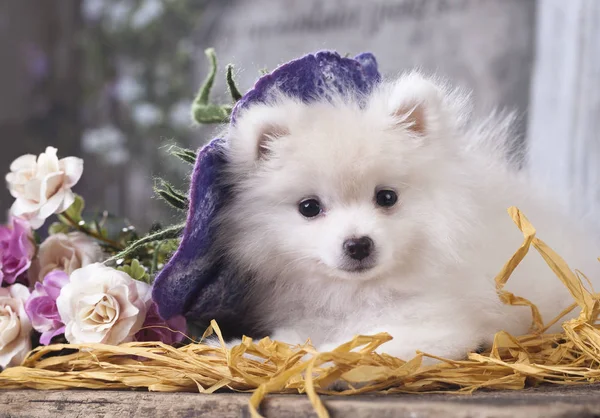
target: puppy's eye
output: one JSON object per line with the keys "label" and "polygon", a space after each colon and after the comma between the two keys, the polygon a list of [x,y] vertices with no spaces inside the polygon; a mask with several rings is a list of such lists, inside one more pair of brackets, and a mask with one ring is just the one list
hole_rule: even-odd
{"label": "puppy's eye", "polygon": [[308,218],[312,218],[318,216],[322,211],[321,205],[319,201],[315,199],[307,199],[299,202],[299,211],[304,217]]}
{"label": "puppy's eye", "polygon": [[398,199],[396,192],[389,190],[379,190],[376,194],[375,200],[378,206],[385,207],[391,207],[395,205]]}

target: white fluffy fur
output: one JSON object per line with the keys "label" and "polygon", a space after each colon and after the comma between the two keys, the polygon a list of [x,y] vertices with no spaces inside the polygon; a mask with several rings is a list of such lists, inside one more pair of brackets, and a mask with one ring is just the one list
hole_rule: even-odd
{"label": "white fluffy fur", "polygon": [[[470,120],[468,97],[412,72],[392,82],[384,82],[367,99],[364,108],[348,98],[304,104],[283,96],[269,104],[257,104],[243,112],[228,134],[231,162],[230,180],[234,185],[234,201],[221,218],[221,239],[229,250],[228,259],[255,273],[253,289],[264,324],[274,331],[272,337],[290,343],[304,343],[309,337],[319,350],[328,350],[356,335],[387,331],[395,338],[381,350],[408,360],[418,350],[450,358],[463,358],[468,351],[491,343],[493,335],[502,329],[514,334],[527,333],[532,319],[528,308],[502,306],[495,291],[494,278],[522,241],[522,235],[505,212],[509,206],[517,206],[529,217],[543,239],[569,262],[570,266],[598,279],[600,247],[579,225],[565,215],[562,202],[542,197],[523,175],[506,162],[510,119],[490,118],[480,123]],[[507,289],[536,303],[547,322],[572,302],[572,298],[537,253],[531,252],[510,280]],[[370,235],[377,250],[376,267],[355,273],[339,270],[343,259],[342,244],[348,237]],[[307,220],[297,211],[300,199],[317,196],[325,207],[325,214]],[[382,186],[398,191],[399,201],[390,211],[374,205],[375,191]],[[398,114],[399,109],[421,109],[426,132],[415,132],[411,127],[411,114]],[[266,139],[267,154],[260,155],[258,142]],[[268,131],[274,128],[285,135],[269,138]]]}

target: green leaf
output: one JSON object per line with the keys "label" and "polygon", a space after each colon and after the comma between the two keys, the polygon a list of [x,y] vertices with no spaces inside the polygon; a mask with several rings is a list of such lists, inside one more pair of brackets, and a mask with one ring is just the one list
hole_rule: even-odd
{"label": "green leaf", "polygon": [[48,233],[51,235],[62,233],[66,233],[70,232],[70,227],[67,225],[61,222],[54,222],[49,226]]}
{"label": "green leaf", "polygon": [[42,243],[42,239],[40,235],[36,230],[32,231],[32,236],[30,239],[30,240],[36,247],[40,245]]}
{"label": "green leaf", "polygon": [[207,105],[209,102],[210,93],[214,84],[217,72],[217,60],[215,51],[212,47],[205,50],[205,54],[210,62],[210,68],[209,73],[207,77],[199,90],[198,95],[195,101],[200,104]]}
{"label": "green leaf", "polygon": [[192,106],[192,114],[193,118],[197,123],[202,124],[216,124],[228,122],[231,111],[228,107],[211,104],[206,105],[199,103],[194,103]]}
{"label": "green leaf", "polygon": [[138,259],[133,259],[130,265],[122,266],[117,268],[117,270],[123,271],[135,280],[146,282],[150,282],[150,278],[146,270],[140,263]]}
{"label": "green leaf", "polygon": [[179,190],[174,188],[171,184],[163,180],[163,185],[168,192],[176,198],[183,201],[187,201],[187,195],[183,192]]}
{"label": "green leaf", "polygon": [[214,49],[210,48],[204,51],[210,62],[210,67],[209,74],[200,88],[192,105],[192,119],[200,124],[211,124],[228,122],[232,107],[231,105],[218,105],[209,103],[210,94],[216,77],[217,69],[217,61]]}
{"label": "green leaf", "polygon": [[160,183],[160,186],[155,186],[154,190],[156,194],[162,198],[169,204],[175,208],[182,210],[186,210],[189,206],[189,202],[187,197],[185,193],[174,188],[173,186],[163,179],[159,179]]}
{"label": "green leaf", "polygon": [[164,242],[158,242],[154,249],[151,266],[151,273],[153,274],[158,270],[159,266],[159,261],[161,253],[161,249],[163,245],[166,241],[162,241]]}
{"label": "green leaf", "polygon": [[226,80],[229,92],[234,102],[236,102],[242,98],[242,94],[239,91],[237,87],[233,78],[233,66],[232,64],[228,64],[226,68]]}
{"label": "green leaf", "polygon": [[197,153],[190,149],[181,148],[176,146],[172,146],[169,151],[171,155],[175,156],[188,163],[194,166],[197,158]]}
{"label": "green leaf", "polygon": [[89,228],[92,232],[96,233],[100,236],[106,238],[108,238],[108,230],[104,227],[101,226],[97,219],[95,219],[90,223]]}
{"label": "green leaf", "polygon": [[71,206],[64,212],[67,216],[75,222],[78,223],[82,221],[82,214],[85,207],[85,203],[83,198],[75,193],[75,200]]}
{"label": "green leaf", "polygon": [[183,201],[179,200],[164,190],[157,190],[156,193],[171,206],[176,209],[181,210],[186,210],[187,206],[187,204]]}
{"label": "green leaf", "polygon": [[179,152],[174,152],[173,155],[188,163],[192,165],[195,165],[196,160],[197,156],[195,153],[193,155],[191,154]]}

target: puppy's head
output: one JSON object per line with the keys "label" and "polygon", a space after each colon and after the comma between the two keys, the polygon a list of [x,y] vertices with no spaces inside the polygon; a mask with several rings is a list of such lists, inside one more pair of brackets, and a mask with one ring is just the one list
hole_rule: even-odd
{"label": "puppy's head", "polygon": [[245,110],[229,133],[230,182],[233,186],[233,201],[223,218],[223,233],[230,237],[231,256],[257,272],[258,276],[289,278],[296,280],[327,277],[359,281],[375,279],[402,268],[409,270],[422,260],[424,254],[432,254],[453,240],[452,231],[457,224],[454,207],[460,204],[460,167],[456,137],[458,133],[456,110],[443,89],[416,74],[410,74],[392,83],[384,83],[366,99],[366,105],[361,106],[344,98],[323,100],[306,104],[282,95],[268,104],[258,104]]}

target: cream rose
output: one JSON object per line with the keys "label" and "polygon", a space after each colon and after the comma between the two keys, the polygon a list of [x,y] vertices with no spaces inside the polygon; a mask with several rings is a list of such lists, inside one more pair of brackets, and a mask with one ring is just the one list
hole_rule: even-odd
{"label": "cream rose", "polygon": [[150,285],[133,279],[127,274],[99,263],[95,263],[74,271],[71,275],[69,284],[63,287],[57,300],[57,305],[60,316],[65,326],[65,338],[72,343],[103,343],[116,345],[122,342],[130,341],[143,324],[147,310],[151,302]]}
{"label": "cream rose", "polygon": [[45,240],[40,246],[38,252],[38,256],[34,261],[30,271],[30,278],[41,282],[48,273],[55,270],[60,270],[65,272],[69,275],[74,271],[80,268],[96,262],[102,261],[103,255],[99,245],[91,238],[80,232],[75,232],[67,234],[61,233],[52,235]]}
{"label": "cream rose", "polygon": [[15,284],[7,288],[0,288],[0,368],[19,365],[24,359],[26,355],[31,349],[31,342],[30,337],[32,330],[32,326],[25,310],[25,303],[30,294],[29,290],[24,286],[20,284]]}
{"label": "cream rose", "polygon": [[54,214],[63,212],[74,202],[75,197],[71,189],[79,180],[83,171],[83,160],[73,157],[69,157],[59,160],[57,156],[57,148],[47,147],[46,151],[37,157],[30,154],[19,157],[10,166],[11,172],[5,177],[11,194],[16,199],[11,208],[11,214],[28,220],[32,228],[36,229],[42,226],[46,218]]}

